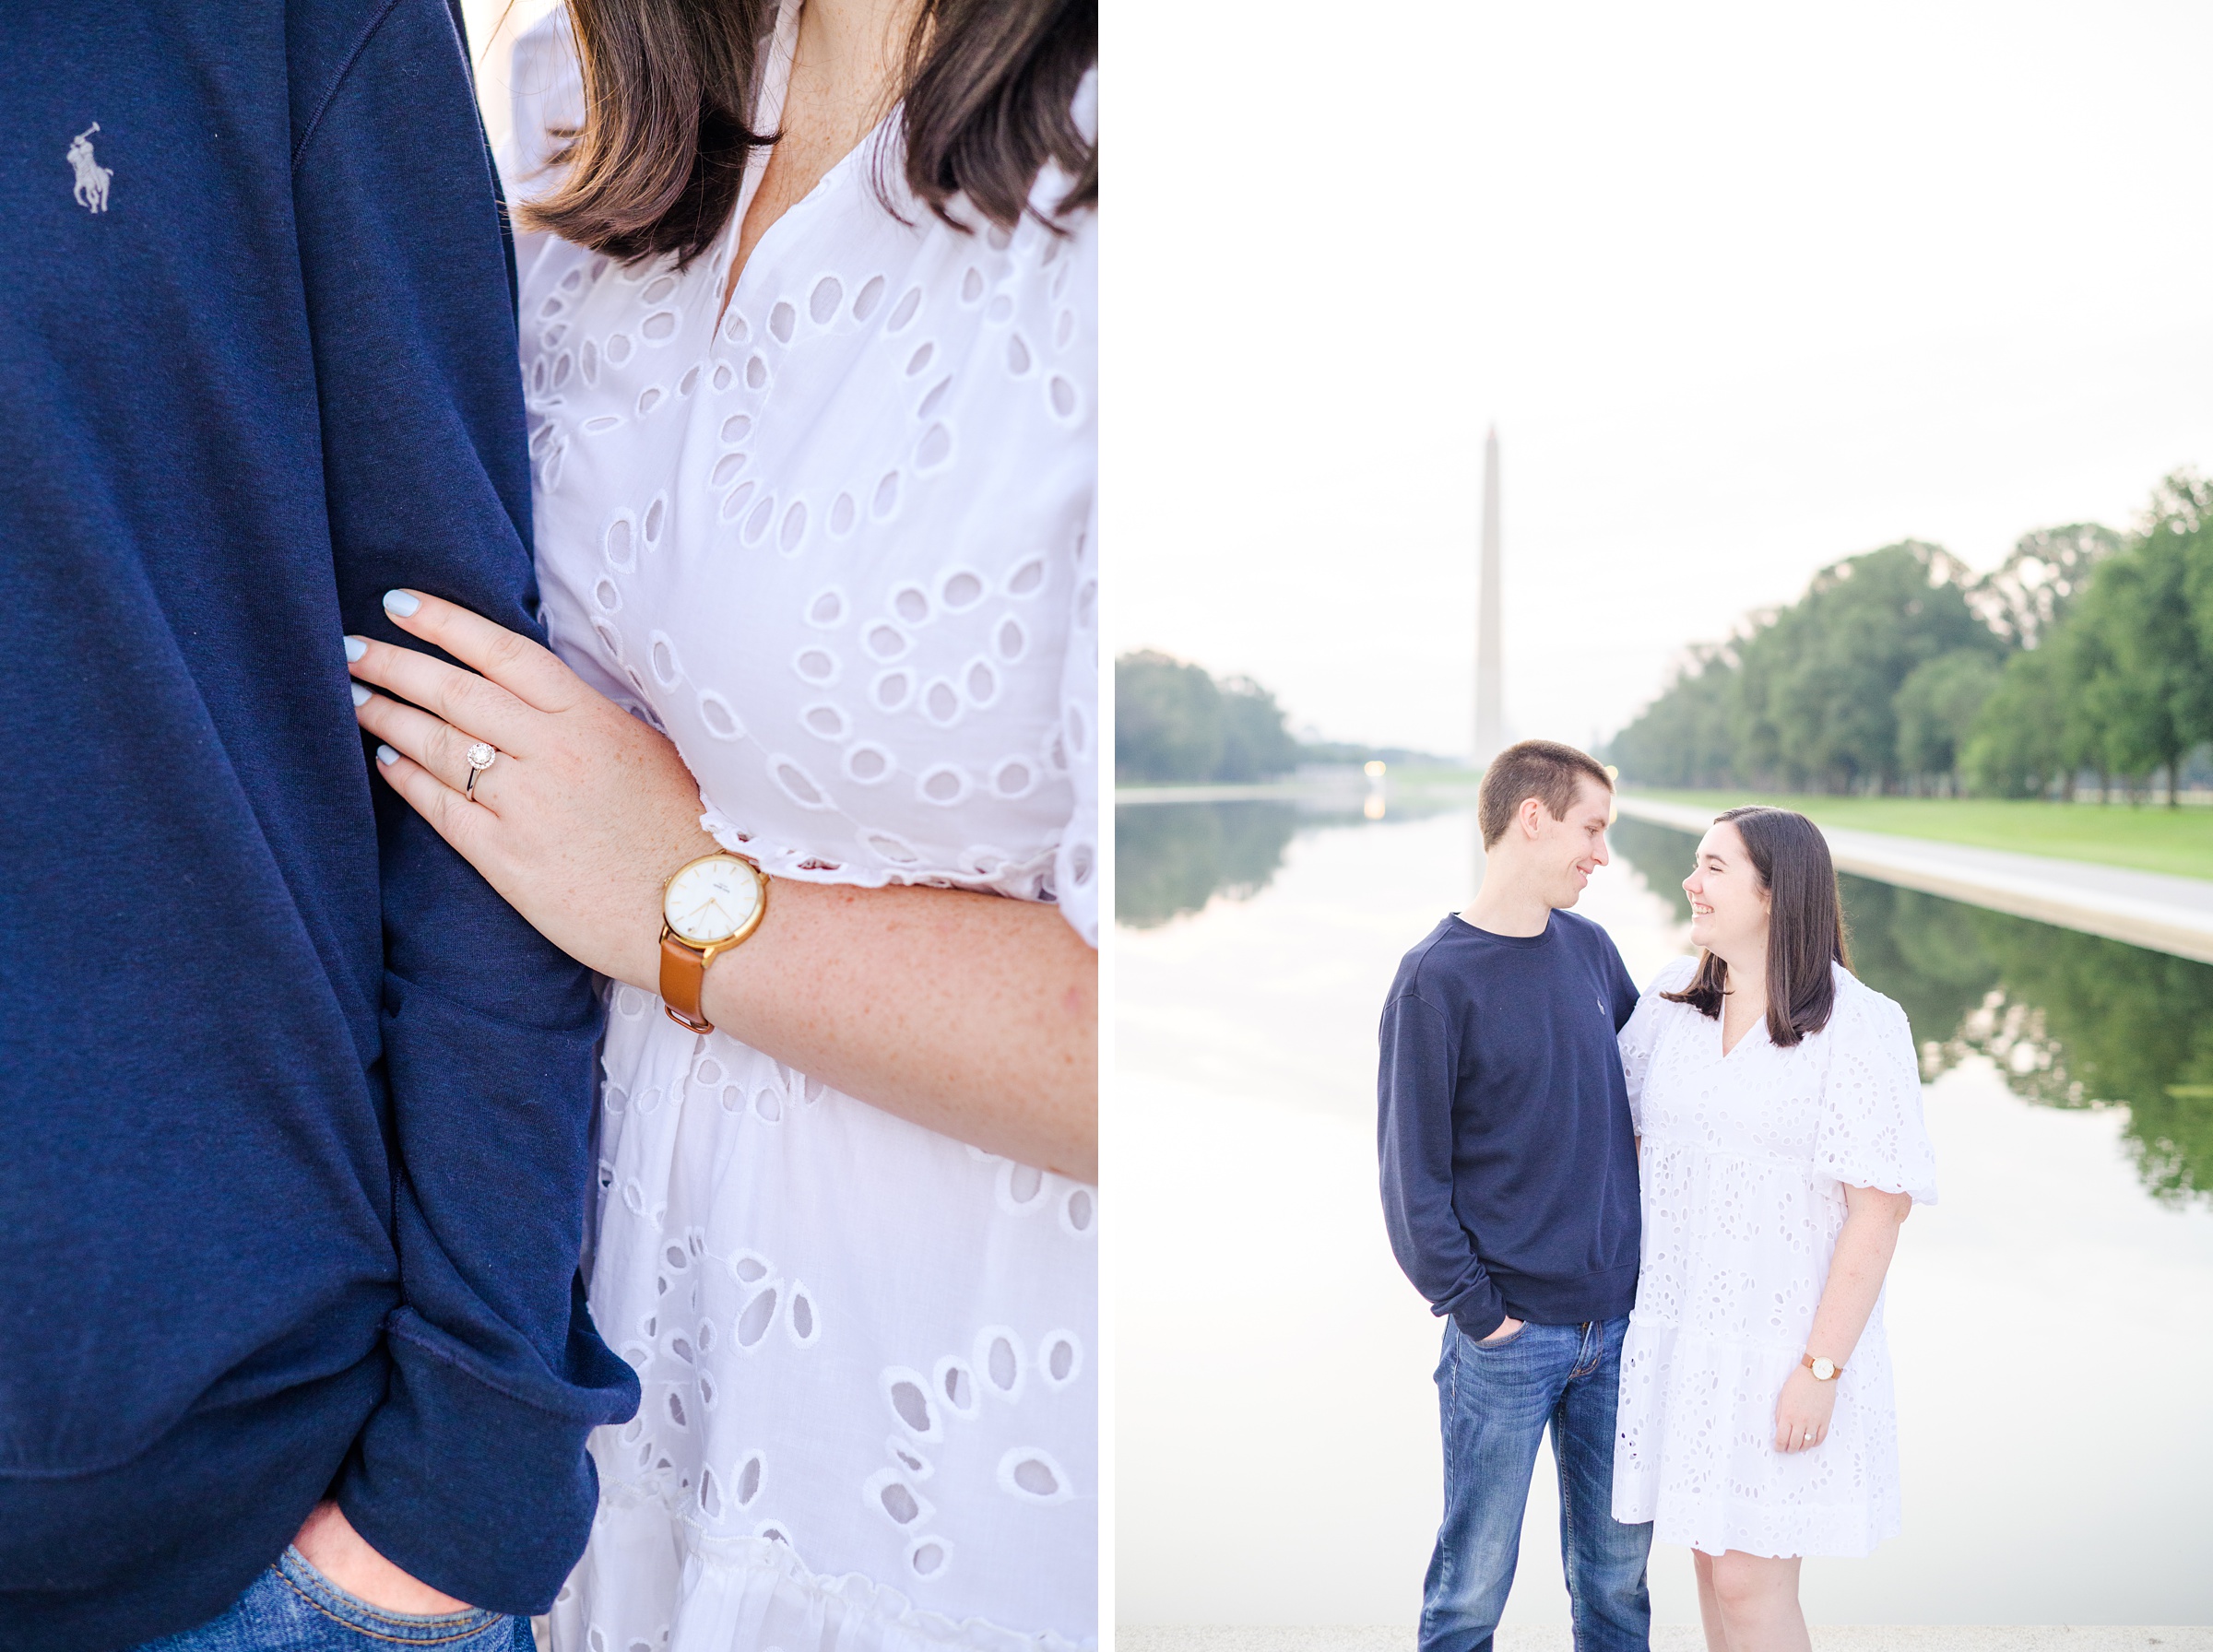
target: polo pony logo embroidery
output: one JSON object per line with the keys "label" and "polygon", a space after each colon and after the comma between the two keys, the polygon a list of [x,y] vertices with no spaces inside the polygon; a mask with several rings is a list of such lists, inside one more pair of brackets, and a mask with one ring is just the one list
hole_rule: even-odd
{"label": "polo pony logo embroidery", "polygon": [[91,134],[101,130],[98,122],[73,138],[65,156],[76,171],[74,199],[95,215],[107,211],[112,170],[98,165],[90,140]]}

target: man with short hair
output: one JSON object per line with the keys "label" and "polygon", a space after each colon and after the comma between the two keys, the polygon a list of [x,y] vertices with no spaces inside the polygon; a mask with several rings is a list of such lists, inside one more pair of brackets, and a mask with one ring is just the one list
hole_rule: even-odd
{"label": "man with short hair", "polygon": [[1651,1527],[1616,1523],[1610,1514],[1619,1355],[1638,1279],[1639,1228],[1637,1152],[1616,1037],[1639,997],[1615,948],[1600,926],[1569,913],[1596,867],[1604,865],[1614,787],[1608,772],[1581,750],[1535,739],[1505,749],[1487,767],[1478,796],[1485,873],[1467,913],[1450,914],[1403,959],[1381,1016],[1378,1126],[1383,1201],[1393,1250],[1410,1280],[1448,1323],[1438,1374],[1446,1462],[1444,1516],[1425,1584],[1420,1652],[1487,1652],[1511,1584],[1533,1467],[1547,1422],[1560,1472],[1564,1555],[1578,1646],[1584,1652],[1642,1652],[1650,1641],[1645,1568]]}

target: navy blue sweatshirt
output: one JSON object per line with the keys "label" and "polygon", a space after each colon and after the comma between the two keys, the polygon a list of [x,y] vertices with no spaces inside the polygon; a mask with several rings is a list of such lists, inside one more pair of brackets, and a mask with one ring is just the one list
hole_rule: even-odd
{"label": "navy blue sweatshirt", "polygon": [[1381,1016],[1378,1144],[1386,1221],[1396,1258],[1417,1290],[1472,1339],[1488,1337],[1508,1316],[1542,1324],[1576,1324],[1626,1315],[1634,1304],[1640,1241],[1636,1147],[1616,1039],[1639,996],[1611,939],[1594,922],[1557,910],[1540,937],[1497,936],[1450,914],[1403,959]]}
{"label": "navy blue sweatshirt", "polygon": [[96,1652],[189,1627],[223,1611],[329,1490],[372,1544],[436,1588],[495,1610],[543,1609],[583,1546],[597,1493],[584,1435],[634,1408],[636,1381],[593,1333],[575,1278],[591,1176],[586,1146],[599,1012],[587,974],[540,938],[371,773],[352,713],[340,639],[349,630],[404,642],[380,612],[384,590],[420,587],[535,634],[527,463],[508,252],[456,18],[445,0],[50,0],[0,8],[0,1646]]}

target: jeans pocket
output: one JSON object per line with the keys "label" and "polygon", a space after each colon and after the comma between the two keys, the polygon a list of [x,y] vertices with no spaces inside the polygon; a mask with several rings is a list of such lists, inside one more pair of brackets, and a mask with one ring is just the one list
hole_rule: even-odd
{"label": "jeans pocket", "polygon": [[513,1643],[512,1619],[486,1609],[468,1608],[457,1612],[426,1615],[397,1612],[373,1605],[343,1589],[314,1568],[296,1548],[288,1547],[276,1568],[303,1603],[353,1635],[342,1640],[333,1636],[331,1649],[360,1646],[360,1637],[371,1643],[447,1647],[453,1652],[504,1652]]}
{"label": "jeans pocket", "polygon": [[1530,1323],[1526,1320],[1509,1336],[1502,1338],[1480,1339],[1469,1339],[1472,1346],[1480,1351],[1496,1351],[1512,1346],[1522,1339],[1530,1329]]}

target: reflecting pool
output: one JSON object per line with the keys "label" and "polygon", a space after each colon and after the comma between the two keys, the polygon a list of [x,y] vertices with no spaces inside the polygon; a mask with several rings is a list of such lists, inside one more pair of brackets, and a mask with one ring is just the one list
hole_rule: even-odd
{"label": "reflecting pool", "polygon": [[[1373,1136],[1374,1023],[1400,954],[1473,892],[1481,862],[1469,803],[1448,796],[1377,820],[1281,800],[1118,809],[1118,1064],[1109,1149],[1124,1210],[1117,1260],[1119,1619],[1125,1622],[1412,1622],[1440,1500],[1433,1386],[1438,1328],[1391,1260],[1377,1204]],[[1817,1622],[2187,1623],[2213,1619],[2205,1488],[2213,1482],[2213,1428],[2203,1396],[2213,1340],[2213,968],[1853,878],[1844,889],[1858,973],[1906,1009],[1921,1044],[1942,1198],[1907,1224],[1888,1292],[1904,1443],[1905,1531],[1867,1561],[1808,1561],[1804,1593]],[[1686,947],[1688,835],[1625,820],[1580,910],[1606,926],[1640,982]],[[1509,1622],[1566,1622],[1549,1457],[1540,1461]],[[1687,1554],[1659,1548],[1651,1572],[1659,1621],[1695,1622]]]}

